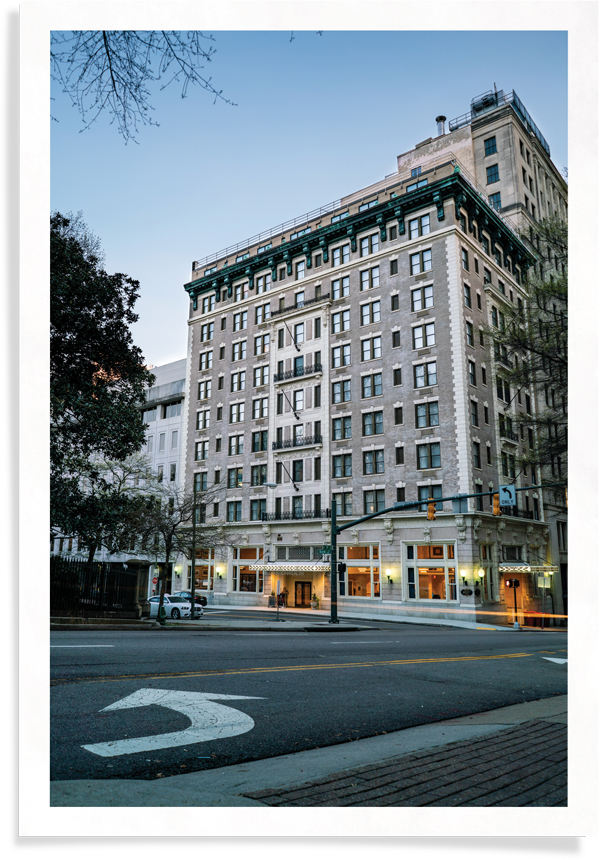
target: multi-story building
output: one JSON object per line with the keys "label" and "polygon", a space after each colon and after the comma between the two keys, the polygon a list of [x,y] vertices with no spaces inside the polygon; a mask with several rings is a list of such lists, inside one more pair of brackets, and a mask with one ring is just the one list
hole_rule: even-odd
{"label": "multi-story building", "polygon": [[[190,296],[188,364],[185,408],[186,484],[199,472],[203,486],[225,481],[224,500],[206,510],[206,521],[241,535],[219,577],[209,559],[208,579],[216,602],[265,603],[278,580],[290,606],[307,606],[314,593],[327,608],[330,596],[329,569],[318,551],[330,542],[332,504],[342,525],[402,501],[422,501],[420,509],[392,512],[340,533],[338,558],[347,565],[338,585],[341,609],[396,612],[415,617],[512,621],[513,593],[504,592],[504,569],[520,568],[519,610],[542,607],[538,575],[552,561],[544,499],[537,489],[518,493],[518,504],[499,518],[492,515],[492,493],[500,483],[534,487],[540,476],[517,474],[518,456],[534,441],[529,423],[537,408],[534,389],[513,392],[503,374],[503,360],[484,330],[502,324],[505,306],[524,307],[528,299],[524,276],[534,257],[515,229],[515,217],[542,197],[521,195],[517,162],[519,143],[536,154],[535,183],[550,176],[555,191],[544,197],[544,206],[560,207],[564,192],[541,137],[531,138],[528,115],[516,96],[496,98],[485,112],[472,108],[470,123],[461,117],[446,135],[439,117],[438,134],[398,158],[398,172],[360,191],[193,264],[192,279],[185,287]],[[477,493],[482,496],[437,504],[436,520],[428,521],[426,499]]]}

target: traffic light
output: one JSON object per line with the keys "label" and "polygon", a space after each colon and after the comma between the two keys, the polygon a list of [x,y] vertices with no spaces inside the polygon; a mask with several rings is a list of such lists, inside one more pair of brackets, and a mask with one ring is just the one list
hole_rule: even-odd
{"label": "traffic light", "polygon": [[342,562],[339,562],[337,567],[337,571],[339,575],[345,573],[346,569],[346,564]]}
{"label": "traffic light", "polygon": [[501,516],[502,514],[499,497],[499,493],[493,493],[493,516]]}
{"label": "traffic light", "polygon": [[520,584],[519,580],[517,579],[506,579],[505,582],[505,587],[508,588],[518,588]]}
{"label": "traffic light", "polygon": [[427,516],[428,520],[436,520],[436,504],[434,500],[430,497],[428,501]]}

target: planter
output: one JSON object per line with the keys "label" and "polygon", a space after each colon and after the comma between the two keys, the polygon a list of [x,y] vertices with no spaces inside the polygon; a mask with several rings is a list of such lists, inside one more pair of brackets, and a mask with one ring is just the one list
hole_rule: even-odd
{"label": "planter", "polygon": [[319,602],[317,601],[312,601],[311,599],[310,605],[311,609],[318,609],[319,607]]}

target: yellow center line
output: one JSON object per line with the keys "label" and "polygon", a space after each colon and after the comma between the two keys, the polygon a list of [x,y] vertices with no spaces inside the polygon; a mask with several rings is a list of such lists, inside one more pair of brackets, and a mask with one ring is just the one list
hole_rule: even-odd
{"label": "yellow center line", "polygon": [[486,660],[507,659],[532,656],[531,653],[518,653],[501,655],[434,658],[420,658],[401,660],[375,661],[366,661],[351,663],[316,664],[295,666],[255,667],[243,669],[232,669],[220,671],[213,670],[194,672],[162,673],[154,673],[131,675],[122,675],[107,677],[91,677],[71,679],[53,679],[51,686],[63,683],[87,681],[100,682],[152,678],[214,677],[231,675],[299,671],[326,669],[338,669],[417,664],[427,664],[451,662],[462,662]]}

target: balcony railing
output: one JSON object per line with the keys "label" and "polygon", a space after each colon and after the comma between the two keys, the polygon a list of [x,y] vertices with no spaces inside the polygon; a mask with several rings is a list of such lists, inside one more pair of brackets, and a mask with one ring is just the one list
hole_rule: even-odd
{"label": "balcony railing", "polygon": [[278,441],[274,441],[272,444],[272,449],[277,450],[302,446],[318,445],[322,443],[323,435],[318,434],[311,436],[298,437],[295,439],[289,439]]}
{"label": "balcony railing", "polygon": [[501,509],[504,515],[509,516],[517,517],[526,519],[533,520],[541,521],[538,515],[537,519],[534,515],[534,511],[529,511],[518,508],[515,506],[502,506]]}
{"label": "balcony railing", "polygon": [[262,521],[265,522],[269,521],[292,520],[321,519],[329,519],[331,516],[331,509],[322,509],[320,510],[305,510],[300,512],[294,511],[267,513],[262,514]]}
{"label": "balcony railing", "polygon": [[278,382],[299,377],[322,372],[323,367],[321,363],[316,363],[316,364],[304,366],[300,368],[295,368],[273,376],[273,381]]}
{"label": "balcony railing", "polygon": [[518,442],[519,438],[517,434],[511,430],[506,428],[500,427],[500,436],[514,442]]}
{"label": "balcony railing", "polygon": [[293,305],[271,311],[271,318],[280,314],[296,310],[302,309],[306,307],[329,299],[330,293],[325,294],[308,300],[303,300]]}

